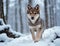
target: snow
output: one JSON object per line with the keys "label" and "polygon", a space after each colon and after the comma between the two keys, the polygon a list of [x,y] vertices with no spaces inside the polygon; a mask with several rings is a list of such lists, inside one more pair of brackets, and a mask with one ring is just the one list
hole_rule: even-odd
{"label": "snow", "polygon": [[4,33],[3,33],[1,34],[0,35],[0,41],[8,42],[12,40],[14,39],[12,38],[6,37],[8,36]]}
{"label": "snow", "polygon": [[0,31],[5,31],[3,30],[7,28],[8,29],[9,27],[9,32],[11,32],[16,36],[22,36],[24,35],[20,33],[13,30],[12,29],[10,25],[4,25],[0,26]]}
{"label": "snow", "polygon": [[0,31],[4,31],[4,30],[9,28],[9,32],[11,32],[17,37],[23,36],[24,35],[20,33],[13,30],[12,29],[10,25],[8,23],[7,25],[2,21],[4,20],[0,18]]}
{"label": "snow", "polygon": [[0,18],[0,22],[4,25],[5,25],[3,21],[4,20]]}
{"label": "snow", "polygon": [[[4,40],[6,42],[2,42],[1,41],[0,46],[60,46],[60,38],[55,39],[57,35],[60,36],[60,32],[59,29],[60,31],[60,26],[56,26],[45,30],[44,31],[42,35],[42,39],[39,40],[41,41],[34,43],[34,41],[32,39],[31,34],[22,36],[18,38],[12,39],[13,38],[9,38],[5,35],[7,34],[1,34],[0,36],[0,40]],[[50,41],[54,40],[53,41],[53,42]]]}
{"label": "snow", "polygon": [[[53,28],[49,28],[51,29],[46,29],[43,34],[42,37],[42,39],[46,40],[47,42],[51,42],[56,36],[54,31]],[[48,39],[48,40],[47,41],[47,39]]]}
{"label": "snow", "polygon": [[9,28],[11,26],[9,25],[4,25],[6,24],[2,21],[4,20],[0,18],[0,31],[4,30],[5,28]]}
{"label": "snow", "polygon": [[[16,37],[21,36],[18,38],[13,39],[13,38],[9,38],[5,33],[0,34],[0,41],[3,41],[3,42],[0,42],[0,46],[59,46],[60,44],[59,43],[60,43],[59,41],[60,41],[60,39],[55,39],[56,38],[56,36],[59,36],[60,37],[60,26],[56,26],[48,29],[45,29],[42,35],[42,39],[41,38],[39,42],[34,43],[34,41],[32,40],[31,34],[28,35],[25,35],[18,32],[17,32],[13,30],[12,29],[10,25],[5,25],[2,19],[0,19],[1,22],[2,22],[2,25],[0,25],[0,31],[4,30],[5,28],[9,28],[9,32],[12,32]],[[52,42],[52,41],[54,41]],[[55,40],[54,40],[55,39]],[[13,43],[13,44],[12,43]]]}
{"label": "snow", "polygon": [[10,26],[10,30],[9,31],[13,33],[15,36],[19,36],[17,35],[22,36],[23,36],[25,35],[18,32],[14,31]]}
{"label": "snow", "polygon": [[2,43],[4,44],[0,43],[0,46],[2,44],[4,46],[56,46],[52,43],[48,43],[42,40],[36,43],[34,43],[31,37],[31,35],[28,35],[28,36],[17,38],[12,41],[7,43]]}
{"label": "snow", "polygon": [[[47,41],[50,42],[56,38],[56,36],[59,36],[60,38],[60,27],[59,26],[55,27],[57,26],[50,28],[45,30],[42,36],[42,40],[43,39]],[[48,39],[49,40],[47,40],[47,39]]]}
{"label": "snow", "polygon": [[4,30],[4,29],[9,27],[9,25],[3,25],[1,26],[0,27],[0,31]]}
{"label": "snow", "polygon": [[55,46],[60,46],[60,38],[59,38],[55,40],[54,41]]}

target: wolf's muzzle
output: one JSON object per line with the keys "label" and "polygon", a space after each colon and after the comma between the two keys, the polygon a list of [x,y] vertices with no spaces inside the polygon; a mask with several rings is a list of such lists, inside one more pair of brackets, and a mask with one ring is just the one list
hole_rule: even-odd
{"label": "wolf's muzzle", "polygon": [[32,20],[34,20],[34,17],[31,17]]}

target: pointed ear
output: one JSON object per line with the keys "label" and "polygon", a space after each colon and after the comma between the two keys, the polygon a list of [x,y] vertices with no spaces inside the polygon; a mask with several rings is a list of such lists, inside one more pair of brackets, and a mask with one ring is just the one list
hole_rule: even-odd
{"label": "pointed ear", "polygon": [[35,7],[36,10],[39,10],[39,6],[38,3]]}
{"label": "pointed ear", "polygon": [[30,4],[29,3],[27,7],[28,9],[29,10],[32,8]]}

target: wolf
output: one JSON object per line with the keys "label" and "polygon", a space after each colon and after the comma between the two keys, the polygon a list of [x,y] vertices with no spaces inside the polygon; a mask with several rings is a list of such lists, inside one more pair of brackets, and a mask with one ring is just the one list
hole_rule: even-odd
{"label": "wolf", "polygon": [[[38,42],[41,38],[43,30],[44,25],[43,21],[40,16],[40,11],[39,13],[40,9],[40,8],[38,4],[34,7],[32,7],[29,3],[27,6],[27,15],[29,28],[32,35],[32,38],[34,42]],[[37,34],[34,33],[35,31],[36,33]]]}

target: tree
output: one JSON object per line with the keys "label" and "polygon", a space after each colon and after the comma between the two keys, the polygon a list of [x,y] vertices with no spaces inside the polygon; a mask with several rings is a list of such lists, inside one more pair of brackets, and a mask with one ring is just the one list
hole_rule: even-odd
{"label": "tree", "polygon": [[57,11],[56,3],[57,5],[57,0],[54,0],[54,24],[56,27],[57,23],[57,12],[56,9]]}
{"label": "tree", "polygon": [[18,0],[19,5],[19,9],[20,21],[21,30],[20,30],[22,34],[23,32],[23,25],[22,18],[21,7],[21,0]]}
{"label": "tree", "polygon": [[5,20],[3,8],[3,0],[0,0],[0,19],[1,17],[6,24]]}
{"label": "tree", "polygon": [[49,5],[50,5],[49,9],[50,17],[50,27],[53,27],[54,25],[54,9],[53,11],[54,5],[53,7],[54,3],[53,0],[49,0]]}
{"label": "tree", "polygon": [[49,6],[48,11],[49,9],[50,19],[50,27],[52,27],[56,25],[56,0],[48,0]]}
{"label": "tree", "polygon": [[17,0],[15,0],[15,30],[17,31],[18,30],[17,23]]}
{"label": "tree", "polygon": [[8,8],[9,4],[9,0],[6,0],[6,24],[8,21],[8,10],[9,6]]}
{"label": "tree", "polygon": [[30,1],[28,3],[32,5],[32,0],[28,0]]}
{"label": "tree", "polygon": [[46,24],[46,28],[55,26],[57,24],[56,15],[56,0],[46,0],[44,1],[45,7],[45,12]]}
{"label": "tree", "polygon": [[47,0],[44,0],[45,12],[45,16],[46,28],[48,28],[48,16],[47,5]]}

